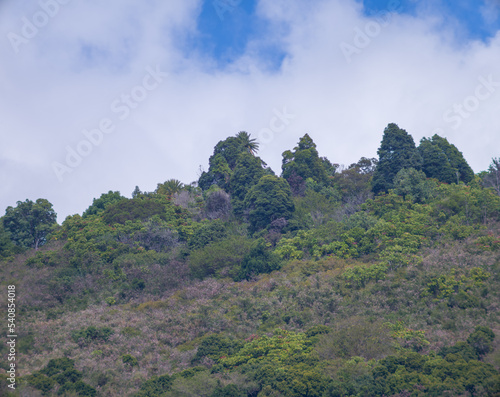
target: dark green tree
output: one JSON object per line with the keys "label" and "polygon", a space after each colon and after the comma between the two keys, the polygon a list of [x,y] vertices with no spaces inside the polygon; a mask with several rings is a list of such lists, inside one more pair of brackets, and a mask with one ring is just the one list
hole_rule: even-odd
{"label": "dark green tree", "polygon": [[269,273],[275,270],[279,270],[281,266],[281,261],[277,254],[270,250],[266,242],[262,237],[261,239],[256,240],[249,252],[244,258],[241,266],[240,279],[247,279],[254,275],[265,273]]}
{"label": "dark green tree", "polygon": [[316,182],[322,184],[327,184],[329,180],[327,177],[335,172],[335,166],[325,158],[320,158],[315,144],[307,133],[300,139],[298,144],[292,151],[288,150],[282,154],[282,177],[296,184],[297,177],[304,182],[307,178],[311,178]]}
{"label": "dark green tree", "polygon": [[233,208],[236,215],[241,216],[244,210],[244,199],[250,188],[257,184],[261,177],[265,175],[266,172],[260,159],[260,158],[244,152],[239,155],[238,161],[232,174],[229,185]]}
{"label": "dark green tree", "polygon": [[414,168],[420,171],[421,167],[422,159],[416,147],[412,136],[403,129],[399,128],[396,124],[392,123],[386,127],[380,147],[378,151],[379,160],[373,176],[372,185],[372,189],[375,194],[387,192],[394,187],[393,181],[397,173],[404,168]]}
{"label": "dark green tree", "polygon": [[449,183],[456,182],[457,178],[456,172],[451,165],[446,155],[438,145],[432,143],[432,140],[424,138],[421,141],[418,149],[422,157],[423,162],[422,169],[425,174],[428,178],[434,178],[442,182]]}
{"label": "dark green tree", "polygon": [[3,223],[3,219],[4,218],[0,219],[0,258],[9,256],[9,255],[13,254],[15,250],[15,246],[11,240],[10,235],[5,229]]}
{"label": "dark green tree", "polygon": [[289,219],[292,215],[294,210],[294,205],[292,199],[292,194],[289,185],[285,179],[269,175],[264,175],[256,185],[252,187],[245,197],[244,204],[248,212],[248,218],[250,225],[250,232],[254,232],[260,229],[266,228],[273,221],[279,218]]}
{"label": "dark green tree", "polygon": [[105,209],[111,205],[116,203],[126,198],[122,196],[119,191],[109,191],[108,193],[104,193],[97,199],[93,199],[93,203],[87,210],[82,213],[82,218],[86,218],[89,216],[103,213]]}
{"label": "dark green tree", "polygon": [[33,248],[37,249],[46,243],[46,239],[48,235],[53,229],[56,224],[56,220],[57,216],[50,202],[45,199],[38,199],[34,202],[28,199],[24,202],[18,201],[16,207],[7,207],[5,216],[3,218],[3,223],[6,230],[10,233],[11,239],[16,245],[27,248]]}
{"label": "dark green tree", "polygon": [[457,183],[460,181],[466,184],[472,181],[474,177],[474,173],[464,158],[462,153],[453,145],[449,143],[447,139],[434,134],[431,139],[423,138],[418,149],[423,160],[422,169],[428,178],[434,178],[446,183]]}
{"label": "dark green tree", "polygon": [[220,142],[215,146],[213,154],[209,159],[209,168],[208,172],[203,172],[199,179],[198,184],[203,190],[208,190],[211,186],[216,185],[229,192],[229,182],[231,178],[241,153],[249,153],[254,154],[258,146],[254,139],[250,139],[249,133],[241,132],[234,137],[230,137]]}

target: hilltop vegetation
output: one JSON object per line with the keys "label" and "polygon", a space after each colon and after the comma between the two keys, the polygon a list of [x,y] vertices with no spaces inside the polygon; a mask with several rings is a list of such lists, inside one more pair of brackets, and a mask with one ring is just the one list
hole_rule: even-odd
{"label": "hilltop vegetation", "polygon": [[[245,131],[217,143],[207,169],[194,184],[186,185],[174,179],[159,184],[154,192],[143,192],[137,186],[130,199],[113,190],[96,198],[85,212],[67,217],[60,226],[55,222],[55,212],[48,200],[25,201],[7,209],[0,223],[1,285],[16,285],[19,322],[18,360],[21,377],[15,395],[122,396],[500,396],[499,302],[500,298],[500,160],[493,159],[489,170],[475,175],[460,151],[444,138],[435,135],[416,146],[410,134],[391,123],[384,132],[377,159],[363,158],[345,168],[321,156],[309,134],[301,138],[296,147],[283,153],[281,173],[279,177],[257,156],[258,145]],[[0,388],[6,390],[6,377],[0,373]],[[0,353],[5,357],[8,347],[1,344]]]}

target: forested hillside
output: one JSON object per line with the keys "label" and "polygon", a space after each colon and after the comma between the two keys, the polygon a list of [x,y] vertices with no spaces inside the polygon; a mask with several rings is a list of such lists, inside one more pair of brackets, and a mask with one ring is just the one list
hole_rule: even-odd
{"label": "forested hillside", "polygon": [[[307,134],[282,155],[282,169],[276,174],[258,155],[259,144],[244,131],[217,143],[207,169],[195,183],[184,184],[174,178],[159,184],[154,192],[143,192],[137,186],[129,199],[112,190],[95,199],[83,213],[69,216],[59,226],[53,205],[45,199],[19,201],[16,207],[7,207],[0,223],[0,277],[3,292],[15,285],[17,318],[17,384],[12,396],[231,396],[500,396],[500,159],[492,159],[490,169],[475,175],[458,148],[438,134],[415,143],[410,134],[392,123],[384,130],[377,158],[364,158],[346,167],[319,155],[321,150]],[[8,390],[8,345],[1,343],[0,395]],[[8,335],[7,324],[2,322],[2,335]]]}

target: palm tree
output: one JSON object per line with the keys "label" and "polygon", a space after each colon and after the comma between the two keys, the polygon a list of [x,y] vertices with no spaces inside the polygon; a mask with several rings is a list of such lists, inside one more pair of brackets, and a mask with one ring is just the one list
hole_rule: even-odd
{"label": "palm tree", "polygon": [[240,131],[236,136],[236,137],[241,143],[243,147],[245,147],[253,156],[257,152],[259,147],[259,143],[257,143],[256,139],[251,139],[249,134],[244,131]]}
{"label": "palm tree", "polygon": [[155,191],[157,194],[164,195],[171,197],[174,193],[176,193],[180,192],[183,188],[184,187],[183,183],[175,179],[170,179],[162,184],[158,184],[156,191]]}

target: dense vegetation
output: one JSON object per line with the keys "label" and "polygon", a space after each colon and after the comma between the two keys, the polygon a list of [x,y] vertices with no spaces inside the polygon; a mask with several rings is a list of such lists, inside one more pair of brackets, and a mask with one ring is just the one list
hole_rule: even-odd
{"label": "dense vegetation", "polygon": [[[96,198],[82,215],[69,216],[58,226],[52,205],[45,199],[20,201],[15,208],[8,207],[0,223],[0,269],[2,286],[17,285],[19,384],[13,395],[124,396],[500,396],[499,302],[500,294],[500,159],[493,159],[489,170],[474,175],[459,149],[437,134],[416,144],[410,134],[391,123],[384,132],[377,159],[362,158],[346,168],[321,157],[309,134],[301,138],[296,147],[283,153],[282,171],[279,177],[257,156],[258,145],[245,131],[218,143],[200,180],[187,186],[174,179],[159,184],[155,192],[142,192],[137,186],[130,199],[111,191]],[[6,376],[0,372],[0,389],[6,391]],[[8,346],[1,344],[0,352],[5,358]],[[0,367],[6,371],[8,362],[2,360]]]}

